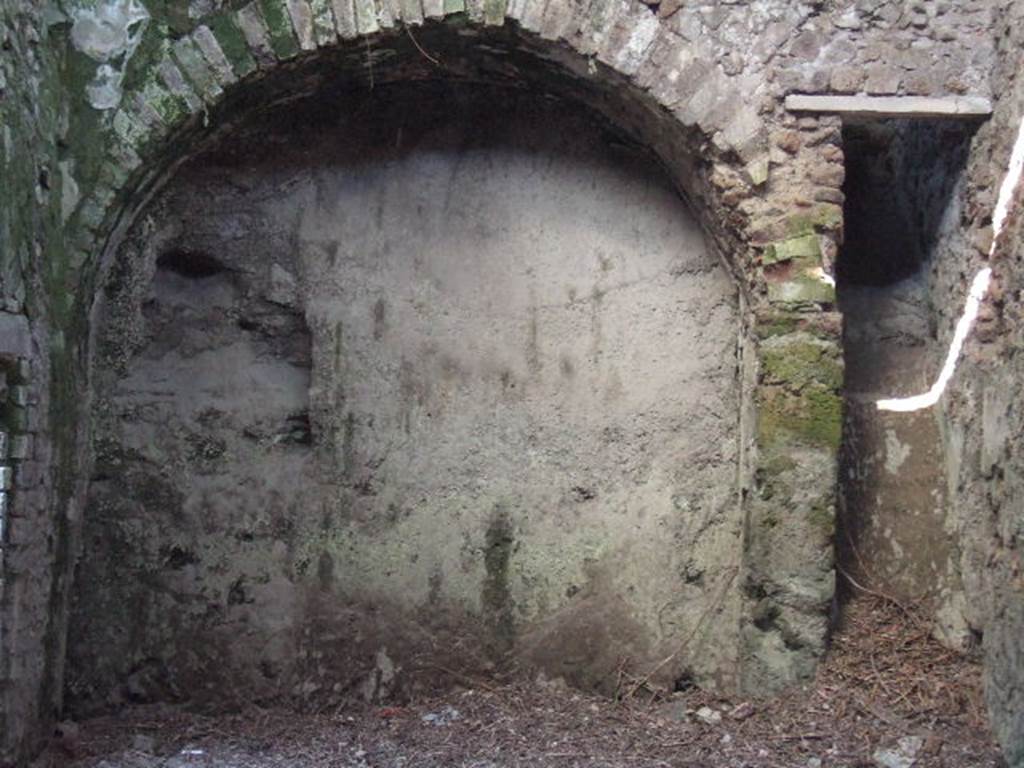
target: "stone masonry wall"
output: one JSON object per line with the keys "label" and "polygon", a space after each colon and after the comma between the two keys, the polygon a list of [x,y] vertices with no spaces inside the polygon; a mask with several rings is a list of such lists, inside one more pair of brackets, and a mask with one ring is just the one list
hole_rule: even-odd
{"label": "stone masonry wall", "polygon": [[[0,5],[0,319],[0,763],[5,765],[44,739],[61,702],[67,592],[72,546],[69,524],[71,488],[68,481],[77,466],[74,436],[78,425],[74,410],[65,410],[78,396],[67,397],[80,379],[80,367],[72,371],[70,348],[62,343],[71,336],[64,224],[77,196],[63,160],[62,143],[68,129],[68,104],[60,73],[64,48],[52,35],[49,4],[4,0]],[[65,380],[54,390],[52,374],[63,370]]]}
{"label": "stone masonry wall", "polygon": [[[16,468],[5,537],[3,620],[4,717],[0,756],[12,762],[36,749],[59,705],[68,584],[89,462],[79,404],[86,402],[90,310],[103,267],[102,254],[113,254],[130,220],[178,163],[195,154],[211,136],[258,114],[261,104],[316,90],[329,74],[362,88],[391,79],[470,76],[516,83],[545,83],[588,104],[655,150],[739,283],[746,320],[741,368],[746,388],[740,419],[742,445],[737,496],[745,514],[744,564],[736,585],[745,595],[746,686],[772,688],[807,675],[824,648],[825,618],[832,591],[831,550],[835,453],[840,429],[839,319],[820,269],[830,273],[841,237],[842,153],[837,120],[786,116],[780,98],[791,92],[985,93],[990,50],[986,24],[1006,8],[993,3],[828,2],[662,3],[469,0],[256,1],[248,3],[149,3],[138,0],[69,0],[61,6],[3,0],[4,172],[15,181],[0,191],[4,307],[29,320],[6,320],[28,344],[7,354],[12,446],[20,435],[37,432],[28,458]],[[417,47],[395,30],[416,29]]]}
{"label": "stone masonry wall", "polygon": [[[943,403],[944,447],[948,487],[959,546],[959,564],[967,598],[964,613],[984,652],[986,693],[993,724],[1011,766],[1024,765],[1024,576],[1024,485],[1022,444],[1024,405],[1020,383],[1024,378],[1020,349],[1024,348],[1024,189],[1019,188],[1001,242],[992,259],[993,283],[961,366]],[[966,284],[986,261],[992,238],[991,217],[997,194],[1024,111],[1024,1],[998,3],[994,31],[999,61],[993,72],[992,88],[997,100],[993,118],[975,136],[959,209],[963,226],[944,240],[934,273],[934,290],[949,298],[936,302],[942,335],[947,340],[962,305]]]}

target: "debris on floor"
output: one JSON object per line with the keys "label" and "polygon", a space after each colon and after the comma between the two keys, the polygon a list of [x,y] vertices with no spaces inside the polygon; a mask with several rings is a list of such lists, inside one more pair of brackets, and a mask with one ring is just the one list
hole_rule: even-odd
{"label": "debris on floor", "polygon": [[864,597],[847,607],[844,627],[833,638],[832,651],[813,682],[772,701],[731,701],[694,689],[679,694],[644,690],[622,701],[615,701],[535,680],[484,681],[396,707],[356,703],[304,714],[282,708],[253,708],[209,717],[172,705],[139,705],[112,716],[59,725],[60,735],[38,768],[527,768],[1001,768],[1005,765],[986,728],[980,692],[980,670],[975,660],[940,645],[910,608]]}

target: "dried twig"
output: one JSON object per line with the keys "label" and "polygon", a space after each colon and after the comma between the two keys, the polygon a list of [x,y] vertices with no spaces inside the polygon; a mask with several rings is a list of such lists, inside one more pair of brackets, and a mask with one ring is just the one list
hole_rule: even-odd
{"label": "dried twig", "polygon": [[410,26],[406,25],[405,28],[410,39],[421,55],[436,66],[441,67],[442,65],[440,61],[424,50],[414,36]]}

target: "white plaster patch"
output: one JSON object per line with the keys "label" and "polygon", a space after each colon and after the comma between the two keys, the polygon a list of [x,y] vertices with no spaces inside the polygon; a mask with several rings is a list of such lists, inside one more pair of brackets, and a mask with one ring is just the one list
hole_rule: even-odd
{"label": "white plaster patch", "polygon": [[151,15],[138,0],[111,0],[93,7],[74,9],[71,13],[72,20],[71,39],[75,48],[100,64],[94,79],[86,88],[87,99],[94,108],[102,110],[113,109],[119,104],[122,93],[122,83],[128,62],[138,46]]}
{"label": "white plaster patch", "polygon": [[886,452],[884,467],[888,473],[894,475],[898,475],[901,468],[911,453],[911,446],[901,442],[893,429],[886,430],[885,446]]}

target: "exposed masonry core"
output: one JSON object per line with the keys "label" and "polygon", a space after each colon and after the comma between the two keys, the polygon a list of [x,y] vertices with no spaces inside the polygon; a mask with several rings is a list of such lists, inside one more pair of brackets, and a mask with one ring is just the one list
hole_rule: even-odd
{"label": "exposed masonry core", "polygon": [[[387,86],[344,111],[295,106],[193,161],[139,219],[107,280],[94,376],[94,465],[70,633],[68,685],[77,712],[130,700],[188,699],[217,703],[285,696],[300,700],[396,697],[444,680],[442,669],[478,673],[516,660],[578,685],[612,692],[622,658],[643,672],[691,642],[652,678],[670,687],[677,678],[732,688],[739,655],[740,592],[734,587],[743,525],[737,498],[739,317],[736,289],[684,204],[650,156],[563,102],[504,89]],[[381,663],[397,670],[381,682]]]}

